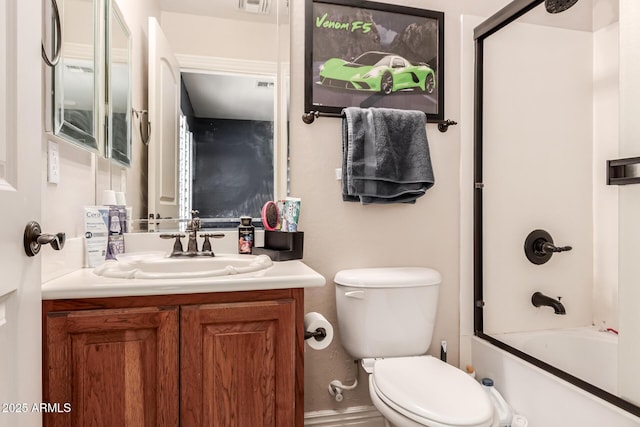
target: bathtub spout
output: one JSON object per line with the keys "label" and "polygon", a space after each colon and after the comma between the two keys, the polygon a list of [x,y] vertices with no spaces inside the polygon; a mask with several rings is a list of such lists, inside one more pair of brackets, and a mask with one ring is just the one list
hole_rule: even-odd
{"label": "bathtub spout", "polygon": [[560,301],[545,295],[540,292],[535,292],[532,296],[531,300],[532,304],[536,307],[544,306],[548,306],[553,308],[555,314],[564,315],[567,313],[563,305]]}

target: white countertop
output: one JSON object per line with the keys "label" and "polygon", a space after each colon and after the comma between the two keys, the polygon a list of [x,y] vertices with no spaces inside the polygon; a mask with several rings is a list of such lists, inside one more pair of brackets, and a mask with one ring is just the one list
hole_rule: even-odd
{"label": "white countertop", "polygon": [[324,277],[297,259],[292,261],[276,262],[269,268],[253,273],[223,276],[201,279],[121,279],[102,277],[95,275],[92,268],[83,268],[49,281],[42,284],[42,300],[62,299],[157,295],[241,291],[317,287],[323,286],[326,281]]}

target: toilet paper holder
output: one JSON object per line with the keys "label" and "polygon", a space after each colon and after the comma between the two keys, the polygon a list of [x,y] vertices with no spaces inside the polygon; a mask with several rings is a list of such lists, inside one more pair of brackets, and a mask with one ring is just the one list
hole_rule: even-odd
{"label": "toilet paper holder", "polygon": [[321,341],[325,339],[327,335],[325,328],[319,327],[314,331],[305,331],[304,336],[304,340],[309,340],[307,339],[313,338],[317,341]]}

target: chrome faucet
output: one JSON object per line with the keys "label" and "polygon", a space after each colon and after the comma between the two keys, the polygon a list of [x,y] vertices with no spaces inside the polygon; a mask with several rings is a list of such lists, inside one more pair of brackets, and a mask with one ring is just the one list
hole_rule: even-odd
{"label": "chrome faucet", "polygon": [[197,238],[197,234],[201,227],[201,221],[199,217],[198,218],[199,212],[198,210],[191,210],[191,220],[187,224],[187,232],[189,232],[189,239],[187,249],[187,254],[196,254],[198,251]]}
{"label": "chrome faucet", "polygon": [[532,304],[536,307],[544,306],[548,306],[553,308],[555,314],[563,315],[567,314],[564,305],[560,301],[560,296],[557,300],[553,298],[549,297],[545,295],[540,292],[535,292],[532,296],[531,300]]}
{"label": "chrome faucet", "polygon": [[160,234],[160,238],[167,239],[176,238],[170,257],[186,257],[207,256],[211,257],[215,256],[209,238],[220,238],[224,237],[224,233],[201,233],[200,236],[204,238],[202,249],[198,251],[198,241],[197,243],[198,232],[201,228],[201,222],[198,210],[192,210],[191,215],[193,216],[187,225],[187,231],[189,234],[189,238],[186,251],[183,250],[181,238],[185,237],[185,234],[177,233],[166,233]]}

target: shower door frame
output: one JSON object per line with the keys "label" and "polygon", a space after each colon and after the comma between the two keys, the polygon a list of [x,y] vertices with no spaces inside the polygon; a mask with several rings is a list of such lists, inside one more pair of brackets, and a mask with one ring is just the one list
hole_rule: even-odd
{"label": "shower door frame", "polygon": [[483,326],[483,309],[484,305],[483,292],[483,146],[483,58],[484,40],[538,6],[542,4],[545,0],[514,0],[475,28],[474,33],[475,56],[474,73],[474,183],[473,201],[474,219],[473,225],[474,233],[473,254],[474,271],[473,275],[474,283],[474,334],[478,337],[588,392],[636,416],[640,416],[640,407],[579,378],[572,375],[484,333]]}

